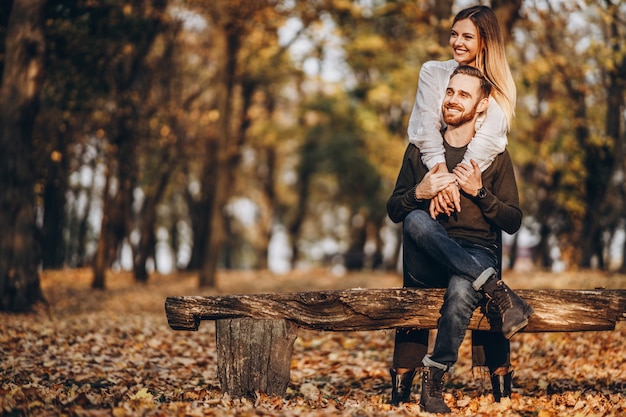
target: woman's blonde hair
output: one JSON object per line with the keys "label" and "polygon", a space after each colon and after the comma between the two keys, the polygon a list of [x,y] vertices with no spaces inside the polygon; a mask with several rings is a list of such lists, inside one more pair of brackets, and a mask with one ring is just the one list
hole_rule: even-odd
{"label": "woman's blonde hair", "polygon": [[497,18],[492,9],[486,6],[474,6],[460,11],[454,18],[453,24],[460,20],[469,19],[474,23],[480,35],[480,45],[476,60],[476,65],[493,85],[492,95],[503,111],[510,127],[515,112],[516,96],[516,88],[506,56],[504,42]]}

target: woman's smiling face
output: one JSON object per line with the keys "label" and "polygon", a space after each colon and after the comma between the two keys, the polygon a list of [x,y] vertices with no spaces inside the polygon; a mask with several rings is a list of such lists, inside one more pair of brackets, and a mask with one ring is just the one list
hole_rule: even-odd
{"label": "woman's smiling face", "polygon": [[456,22],[452,27],[450,37],[449,43],[453,51],[455,61],[462,65],[476,66],[476,57],[480,48],[480,36],[476,27],[470,19],[464,19]]}

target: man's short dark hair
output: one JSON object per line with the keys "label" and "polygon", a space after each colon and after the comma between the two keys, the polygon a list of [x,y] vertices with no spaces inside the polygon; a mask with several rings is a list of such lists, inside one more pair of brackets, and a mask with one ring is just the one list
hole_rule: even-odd
{"label": "man's short dark hair", "polygon": [[491,93],[492,85],[489,81],[484,75],[481,70],[475,67],[464,65],[456,67],[450,77],[451,78],[457,74],[461,74],[475,77],[480,80],[480,89],[482,94],[483,94],[482,98],[489,97],[490,93]]}

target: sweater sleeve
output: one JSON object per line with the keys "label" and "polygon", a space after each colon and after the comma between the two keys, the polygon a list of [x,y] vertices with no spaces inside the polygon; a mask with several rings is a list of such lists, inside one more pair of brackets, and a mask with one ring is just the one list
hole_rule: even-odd
{"label": "sweater sleeve", "polygon": [[490,187],[486,187],[488,191],[487,196],[483,199],[475,200],[479,206],[484,216],[496,226],[507,233],[512,234],[520,229],[522,218],[522,212],[519,206],[519,197],[513,165],[508,152],[505,150],[497,162],[489,168],[497,170],[497,175],[493,176]]}
{"label": "sweater sleeve", "polygon": [[462,162],[467,165],[471,166],[470,159],[476,161],[483,172],[491,165],[496,157],[505,150],[508,141],[507,138],[508,124],[505,116],[501,108],[493,98],[490,98],[488,108],[484,118],[477,126],[475,136],[469,144],[466,153]]}
{"label": "sweater sleeve", "polygon": [[449,76],[455,65],[448,62],[428,61],[422,65],[419,75],[418,88],[408,126],[408,140],[419,149],[422,156],[422,160],[429,170],[439,163],[445,163],[445,154],[440,131],[442,127],[441,112],[441,106]]}
{"label": "sweater sleeve", "polygon": [[415,185],[422,179],[426,172],[420,160],[420,152],[414,145],[409,144],[405,152],[402,165],[392,194],[387,201],[387,212],[391,220],[396,223],[402,222],[407,215],[412,211],[416,209],[427,209],[430,200],[426,200],[419,202],[415,199],[414,189]]}

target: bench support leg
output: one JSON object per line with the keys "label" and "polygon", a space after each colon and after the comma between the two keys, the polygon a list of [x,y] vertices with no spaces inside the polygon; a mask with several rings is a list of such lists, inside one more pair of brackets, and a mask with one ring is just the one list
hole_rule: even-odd
{"label": "bench support leg", "polygon": [[293,323],[284,319],[270,320],[247,318],[225,319],[216,321],[216,329],[218,364],[218,377],[223,391],[235,397],[254,397],[256,391],[284,396],[290,379],[290,368],[293,344],[297,336],[297,326]]}

